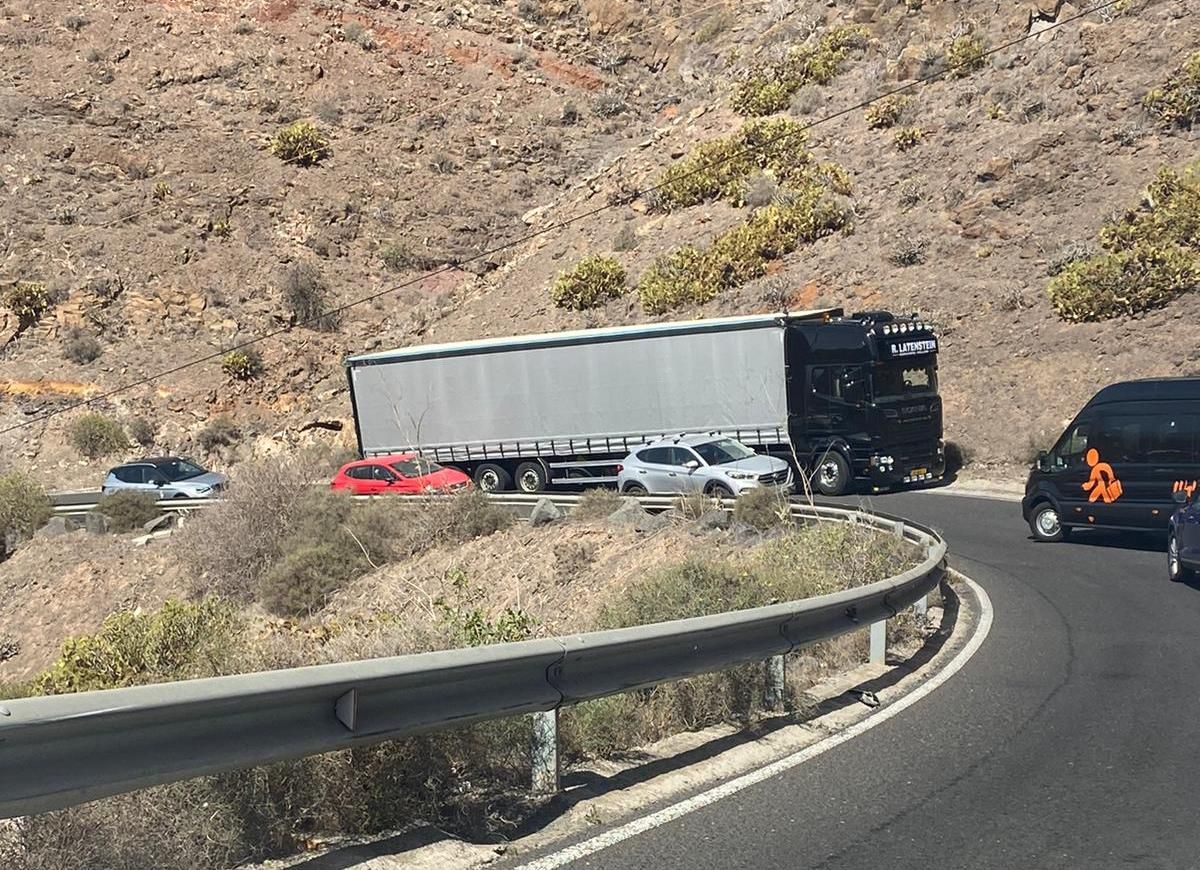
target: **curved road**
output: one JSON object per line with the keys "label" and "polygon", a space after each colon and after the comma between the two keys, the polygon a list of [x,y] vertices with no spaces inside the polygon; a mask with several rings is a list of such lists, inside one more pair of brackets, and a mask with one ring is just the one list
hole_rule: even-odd
{"label": "curved road", "polygon": [[929,493],[876,496],[873,507],[932,525],[946,534],[955,566],[984,586],[995,610],[992,631],[975,657],[940,689],[883,724],[789,771],[674,821],[567,865],[622,870],[658,868],[869,868],[875,870],[947,868],[1138,868],[1172,870],[1200,867],[1200,589],[1167,582],[1164,555],[1154,540],[1079,535],[1070,543],[1040,546],[1030,539],[1016,503]]}

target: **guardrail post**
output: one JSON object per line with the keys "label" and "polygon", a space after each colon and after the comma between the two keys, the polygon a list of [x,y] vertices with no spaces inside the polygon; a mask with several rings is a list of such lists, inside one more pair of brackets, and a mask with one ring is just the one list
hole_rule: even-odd
{"label": "guardrail post", "polygon": [[765,704],[768,710],[778,712],[783,710],[784,704],[786,673],[784,655],[775,655],[765,661],[766,680]]}
{"label": "guardrail post", "polygon": [[870,625],[870,643],[869,662],[873,664],[884,664],[886,655],[886,620],[881,620]]}
{"label": "guardrail post", "polygon": [[535,793],[544,794],[557,793],[560,789],[560,759],[558,743],[558,709],[533,713],[531,749],[532,767],[532,788]]}

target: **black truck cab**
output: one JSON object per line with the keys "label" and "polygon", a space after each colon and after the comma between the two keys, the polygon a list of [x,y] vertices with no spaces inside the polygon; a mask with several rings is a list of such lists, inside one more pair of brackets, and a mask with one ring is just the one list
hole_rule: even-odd
{"label": "black truck cab", "polygon": [[1175,507],[1174,492],[1192,492],[1200,479],[1200,378],[1139,379],[1113,384],[1100,390],[1083,408],[1048,452],[1040,454],[1028,477],[1022,505],[1023,514],[1036,540],[1060,541],[1074,528],[1100,527],[1114,529],[1165,531]]}
{"label": "black truck cab", "polygon": [[789,369],[789,423],[791,440],[812,467],[814,487],[830,495],[846,489],[836,483],[838,475],[847,473],[871,491],[941,480],[945,470],[941,406],[937,381],[937,340],[930,325],[917,317],[899,317],[887,312],[877,311],[833,317],[825,321],[796,321],[789,325],[786,352]]}

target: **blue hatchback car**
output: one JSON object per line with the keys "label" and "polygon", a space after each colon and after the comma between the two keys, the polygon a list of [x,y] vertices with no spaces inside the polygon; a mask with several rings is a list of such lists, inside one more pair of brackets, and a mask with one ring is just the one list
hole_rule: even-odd
{"label": "blue hatchback car", "polygon": [[1178,582],[1194,580],[1200,570],[1200,497],[1193,498],[1197,493],[1191,489],[1181,489],[1174,492],[1174,501],[1180,505],[1170,518],[1168,542],[1168,573],[1170,580]]}

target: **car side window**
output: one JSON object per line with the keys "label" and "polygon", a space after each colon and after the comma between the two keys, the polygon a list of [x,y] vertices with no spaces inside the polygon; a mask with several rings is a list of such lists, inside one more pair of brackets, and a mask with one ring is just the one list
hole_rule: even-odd
{"label": "car side window", "polygon": [[1095,427],[1090,446],[1098,451],[1100,460],[1108,462],[1144,462],[1147,458],[1144,446],[1144,434],[1148,427],[1149,419],[1140,415],[1122,414],[1103,416]]}
{"label": "car side window", "polygon": [[638,459],[643,462],[650,464],[654,464],[667,465],[671,464],[671,448],[659,447],[661,448],[651,448],[643,451],[638,454]]}
{"label": "car side window", "polygon": [[375,480],[386,481],[394,480],[395,476],[387,469],[383,466],[379,465],[373,465],[371,468],[372,475]]}
{"label": "car side window", "polygon": [[356,466],[346,470],[346,475],[352,479],[365,480],[369,480],[372,476],[370,466]]}
{"label": "car side window", "polygon": [[697,461],[702,465],[705,465],[691,449],[684,447],[674,447],[670,449],[670,459],[668,464],[675,466],[681,467],[685,466],[688,462]]}
{"label": "car side window", "polygon": [[146,483],[155,484],[160,482],[164,483],[168,482],[166,476],[156,469],[152,467],[144,467],[144,479]]}
{"label": "car side window", "polygon": [[119,481],[126,483],[144,483],[144,470],[142,466],[125,466],[115,470],[114,474]]}

